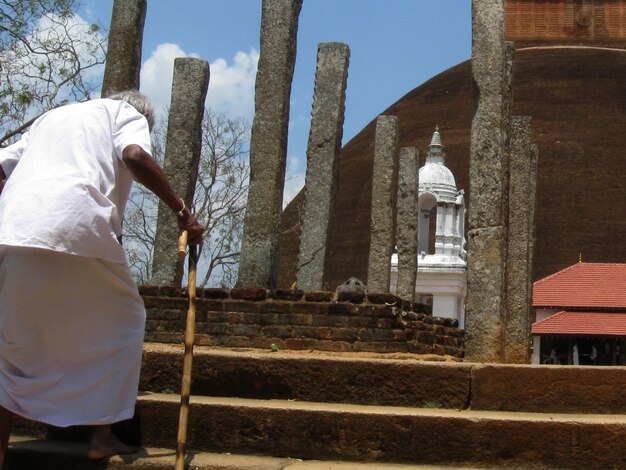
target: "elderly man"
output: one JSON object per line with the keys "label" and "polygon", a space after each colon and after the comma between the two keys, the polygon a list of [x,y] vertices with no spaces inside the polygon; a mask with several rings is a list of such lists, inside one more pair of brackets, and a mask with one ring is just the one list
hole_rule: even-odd
{"label": "elderly man", "polygon": [[188,231],[190,244],[199,244],[204,229],[178,196],[162,170],[150,155],[150,129],[153,123],[153,109],[148,99],[138,92],[128,91],[103,99],[68,105],[49,111],[36,120],[18,142],[0,151],[0,468],[5,455],[13,414],[57,426],[93,425],[88,457],[95,459],[134,450],[119,441],[111,432],[111,424],[133,416],[137,392],[144,331],[145,311],[118,239],[121,234],[122,218],[133,179],[149,188],[176,214],[179,227]]}

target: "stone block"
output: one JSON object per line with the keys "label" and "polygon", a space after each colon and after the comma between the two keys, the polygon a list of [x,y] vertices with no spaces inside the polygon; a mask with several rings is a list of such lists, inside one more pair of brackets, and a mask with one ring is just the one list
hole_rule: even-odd
{"label": "stone block", "polygon": [[331,339],[336,340],[347,341],[352,342],[358,339],[358,332],[356,328],[344,327],[334,327],[331,331]]}
{"label": "stone block", "polygon": [[221,288],[205,288],[200,291],[202,298],[213,299],[227,299],[230,295],[230,290]]}
{"label": "stone block", "polygon": [[224,306],[224,302],[220,300],[216,300],[196,299],[196,306],[197,310],[206,311],[222,311]]}
{"label": "stone block", "polygon": [[316,343],[316,348],[321,351],[340,352],[350,352],[352,348],[350,343],[345,341],[334,341],[321,340]]}
{"label": "stone block", "polygon": [[328,302],[332,300],[335,294],[331,291],[309,291],[305,293],[305,300],[311,302]]}
{"label": "stone block", "polygon": [[206,325],[203,331],[210,335],[223,335],[228,334],[231,330],[228,324],[224,323],[212,323]]}
{"label": "stone block", "polygon": [[264,313],[264,304],[259,302],[254,302],[239,300],[229,300],[224,302],[224,310],[230,312],[246,313],[247,312]]}
{"label": "stone block", "polygon": [[237,336],[255,336],[259,335],[263,327],[264,326],[253,324],[232,324],[228,329],[230,334]]}
{"label": "stone block", "polygon": [[433,354],[433,348],[432,344],[425,344],[418,340],[412,341],[407,342],[407,352],[415,354]]}
{"label": "stone block", "polygon": [[229,312],[207,312],[207,321],[214,323],[222,322],[229,323],[244,323],[245,315],[242,313],[227,311]]}
{"label": "stone block", "polygon": [[365,352],[388,353],[402,353],[407,352],[407,346],[405,342],[399,343],[390,342],[384,341],[356,341],[353,346],[353,350],[357,352]]}
{"label": "stone block", "polygon": [[230,292],[230,296],[232,299],[236,299],[252,301],[259,301],[267,299],[267,291],[263,288],[233,288]]}
{"label": "stone block", "polygon": [[299,289],[275,289],[270,291],[268,297],[272,299],[287,301],[298,301],[303,299],[304,295],[304,291]]}
{"label": "stone block", "polygon": [[349,302],[359,304],[363,302],[366,296],[365,292],[338,292],[336,301],[341,302]]}
{"label": "stone block", "polygon": [[178,320],[185,315],[185,312],[180,309],[174,309],[160,308],[151,310],[147,317],[153,320]]}
{"label": "stone block", "polygon": [[158,308],[161,309],[186,309],[188,305],[188,300],[184,298],[158,297],[147,296],[143,298],[145,308],[148,309]]}
{"label": "stone block", "polygon": [[279,338],[288,338],[293,337],[293,328],[289,325],[267,325],[262,328],[261,333],[264,336],[270,338],[274,337]]}
{"label": "stone block", "polygon": [[213,342],[210,336],[206,334],[198,333],[197,332],[194,336],[194,340],[193,344],[197,346],[213,346]]}
{"label": "stone block", "polygon": [[427,331],[418,331],[415,336],[418,341],[423,344],[425,344],[432,345],[434,342],[436,337],[434,333]]}
{"label": "stone block", "polygon": [[251,338],[246,336],[223,335],[215,337],[216,342],[218,342],[222,346],[232,348],[250,348],[255,347],[255,338]]}
{"label": "stone block", "polygon": [[471,408],[478,410],[518,411],[552,413],[622,414],[626,408],[626,395],[622,392],[626,386],[626,367],[597,367],[549,366],[541,367],[526,365],[481,365],[472,368]]}
{"label": "stone block", "polygon": [[295,314],[326,314],[328,310],[328,304],[321,302],[298,302],[292,304],[292,312]]}
{"label": "stone block", "polygon": [[288,323],[292,325],[306,325],[310,326],[313,325],[313,315],[309,314],[297,314],[289,313],[291,314],[280,315],[286,317],[286,321],[288,318]]}
{"label": "stone block", "polygon": [[502,343],[501,326],[504,296],[505,266],[505,257],[506,241],[503,227],[488,227],[486,228],[470,230],[468,234],[468,265],[472,268],[468,270],[467,288],[468,292],[465,323],[466,339],[466,359],[475,362],[502,362]]}
{"label": "stone block", "polygon": [[340,303],[333,303],[328,305],[328,315],[357,315],[360,311],[359,306],[354,304]]}
{"label": "stone block", "polygon": [[367,296],[367,300],[373,304],[382,304],[389,305],[398,306],[402,305],[402,299],[395,295],[390,293],[382,292],[368,292]]}
{"label": "stone block", "polygon": [[307,350],[311,349],[312,350],[316,349],[319,342],[317,339],[301,338],[287,338],[283,341],[285,341],[285,348],[289,349],[298,350]]}
{"label": "stone block", "polygon": [[172,297],[186,297],[186,290],[179,286],[169,285],[163,285],[159,287],[159,296]]}
{"label": "stone block", "polygon": [[138,290],[141,296],[158,296],[159,292],[160,286],[143,285],[139,286],[138,285]]}
{"label": "stone block", "polygon": [[378,318],[380,319],[375,319],[375,324],[376,328],[381,328],[390,329],[398,326],[399,324],[398,320],[395,318]]}

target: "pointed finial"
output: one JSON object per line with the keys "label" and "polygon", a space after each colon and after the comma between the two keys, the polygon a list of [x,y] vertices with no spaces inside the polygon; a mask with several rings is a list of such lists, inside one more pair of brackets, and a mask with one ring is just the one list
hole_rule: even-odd
{"label": "pointed finial", "polygon": [[579,263],[582,263],[582,252],[579,252]]}
{"label": "pointed finial", "polygon": [[429,147],[435,146],[442,147],[440,134],[439,131],[439,126],[437,125],[433,134]]}

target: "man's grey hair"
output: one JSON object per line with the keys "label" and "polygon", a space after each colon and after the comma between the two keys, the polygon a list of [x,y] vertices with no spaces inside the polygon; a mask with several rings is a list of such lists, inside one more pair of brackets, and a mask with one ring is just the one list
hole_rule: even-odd
{"label": "man's grey hair", "polygon": [[123,100],[132,106],[141,114],[146,117],[150,129],[152,129],[155,123],[154,108],[150,100],[147,96],[136,90],[125,90],[107,96],[107,98],[115,100]]}

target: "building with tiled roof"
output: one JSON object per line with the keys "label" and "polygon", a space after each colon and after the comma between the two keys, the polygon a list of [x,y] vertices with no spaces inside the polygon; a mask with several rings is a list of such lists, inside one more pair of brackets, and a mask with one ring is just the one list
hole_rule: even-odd
{"label": "building with tiled roof", "polygon": [[612,313],[598,312],[580,312],[562,311],[556,314],[534,324],[532,330],[534,335],[546,335],[599,336],[605,337],[610,336],[626,336],[626,314],[617,312]]}
{"label": "building with tiled roof", "polygon": [[586,263],[580,262],[534,283],[533,290],[533,303],[536,319],[532,326],[533,344],[533,363],[590,364],[612,365],[625,363],[621,353],[626,347],[626,264],[616,263]]}

